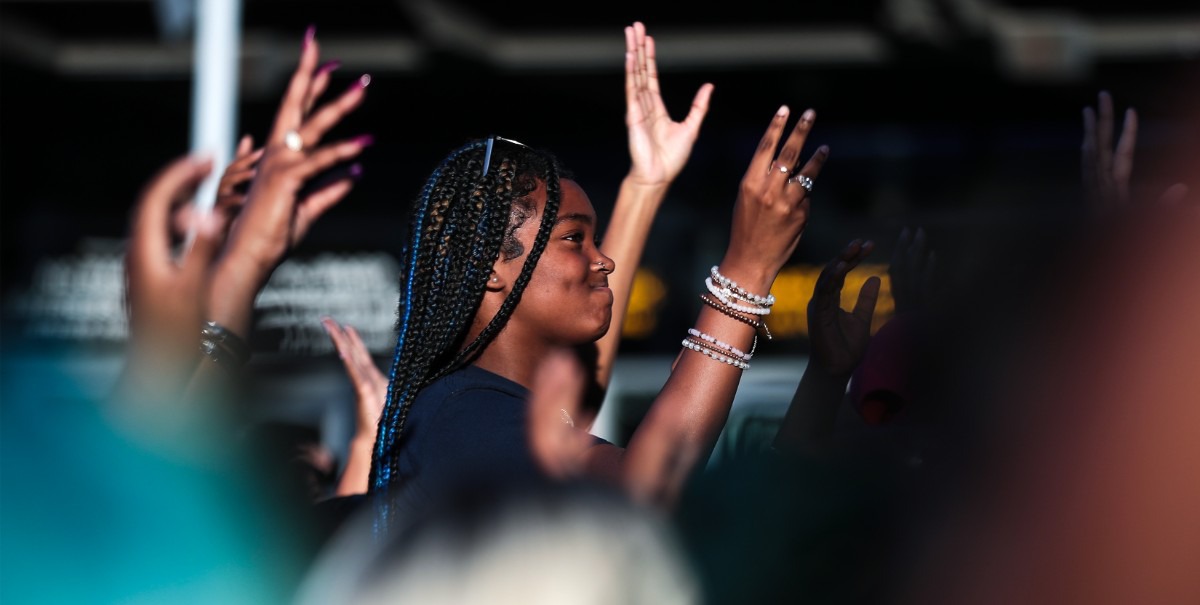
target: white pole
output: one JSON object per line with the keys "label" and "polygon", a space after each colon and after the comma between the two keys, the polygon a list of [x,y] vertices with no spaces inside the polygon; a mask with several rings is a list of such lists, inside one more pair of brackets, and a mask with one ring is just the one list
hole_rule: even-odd
{"label": "white pole", "polygon": [[192,154],[208,154],[213,160],[213,171],[198,190],[195,203],[198,210],[209,211],[214,206],[217,187],[223,169],[232,159],[235,145],[241,33],[241,0],[196,0],[192,95],[191,150]]}

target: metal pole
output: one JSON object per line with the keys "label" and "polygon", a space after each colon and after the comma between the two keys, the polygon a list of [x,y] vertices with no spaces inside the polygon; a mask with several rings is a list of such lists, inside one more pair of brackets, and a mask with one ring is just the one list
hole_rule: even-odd
{"label": "metal pole", "polygon": [[241,30],[241,0],[197,0],[195,16],[193,87],[192,96],[191,148],[192,154],[208,154],[213,160],[213,171],[199,189],[195,203],[198,210],[209,211],[214,207],[217,187],[222,172],[233,156],[237,121],[237,108]]}

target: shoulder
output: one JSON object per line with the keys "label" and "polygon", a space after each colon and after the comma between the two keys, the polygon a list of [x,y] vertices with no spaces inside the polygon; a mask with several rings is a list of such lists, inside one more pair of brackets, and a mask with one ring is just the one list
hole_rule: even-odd
{"label": "shoulder", "polygon": [[519,384],[492,372],[473,366],[468,366],[450,373],[430,384],[422,393],[422,397],[452,400],[487,398],[506,398],[524,400],[528,397],[529,391]]}

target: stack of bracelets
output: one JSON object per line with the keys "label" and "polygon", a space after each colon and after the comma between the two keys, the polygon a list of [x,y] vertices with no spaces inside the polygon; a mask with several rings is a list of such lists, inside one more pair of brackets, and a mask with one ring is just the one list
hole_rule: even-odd
{"label": "stack of bracelets", "polygon": [[744,370],[750,367],[748,362],[754,354],[757,344],[757,333],[761,331],[769,341],[772,337],[765,323],[765,316],[769,314],[775,302],[774,296],[769,294],[763,296],[752,293],[742,288],[735,282],[720,273],[715,264],[711,269],[711,275],[704,280],[709,293],[700,295],[701,301],[727,316],[750,326],[756,330],[750,351],[746,352],[693,328],[688,330],[689,335],[680,343],[686,348],[697,352],[716,360]]}
{"label": "stack of bracelets", "polygon": [[201,331],[201,352],[212,361],[221,366],[229,368],[240,367],[248,361],[250,356],[250,348],[239,336],[213,321],[208,321],[203,324]]}

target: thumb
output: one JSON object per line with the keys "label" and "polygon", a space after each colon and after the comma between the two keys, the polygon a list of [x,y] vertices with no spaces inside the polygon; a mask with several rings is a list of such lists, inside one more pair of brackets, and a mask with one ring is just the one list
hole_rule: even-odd
{"label": "thumb", "polygon": [[184,252],[182,263],[182,271],[186,279],[197,286],[202,286],[200,282],[204,279],[208,269],[212,264],[225,237],[224,225],[225,221],[221,214],[210,212],[192,213],[192,227],[194,234],[189,246]]}

